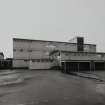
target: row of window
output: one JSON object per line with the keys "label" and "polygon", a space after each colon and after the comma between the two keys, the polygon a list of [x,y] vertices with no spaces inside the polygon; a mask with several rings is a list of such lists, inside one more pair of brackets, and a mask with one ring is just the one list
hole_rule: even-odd
{"label": "row of window", "polygon": [[[27,52],[38,51],[42,51],[40,50],[36,50],[32,49],[34,50],[28,49],[13,49],[14,52],[18,51],[21,52]],[[45,51],[47,50],[43,50],[43,52]]]}
{"label": "row of window", "polygon": [[12,65],[12,62],[8,61],[0,61],[0,66],[3,65],[1,66],[6,65]]}
{"label": "row of window", "polygon": [[[53,62],[53,60],[47,59],[33,59],[30,61],[35,62]],[[26,62],[29,60],[24,60]]]}
{"label": "row of window", "polygon": [[[17,49],[13,49],[14,52],[18,51],[22,52],[26,50],[21,49],[15,50]],[[32,52],[32,50],[27,50],[28,52]]]}

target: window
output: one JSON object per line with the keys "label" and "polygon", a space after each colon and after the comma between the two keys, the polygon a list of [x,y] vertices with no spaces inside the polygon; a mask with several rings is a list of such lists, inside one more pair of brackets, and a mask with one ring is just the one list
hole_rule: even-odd
{"label": "window", "polygon": [[23,52],[23,49],[20,49],[20,52]]}
{"label": "window", "polygon": [[53,60],[50,60],[50,62],[53,62]]}
{"label": "window", "polygon": [[69,54],[67,53],[64,54],[67,56],[69,56]]}
{"label": "window", "polygon": [[24,60],[26,62],[29,60]]}
{"label": "window", "polygon": [[77,54],[75,53],[73,53],[73,56],[77,56]]}
{"label": "window", "polygon": [[45,60],[43,59],[41,59],[41,62],[45,62]]}
{"label": "window", "polygon": [[33,51],[29,49],[28,52],[32,52]]}
{"label": "window", "polygon": [[13,49],[14,53],[16,50],[17,49]]}
{"label": "window", "polygon": [[40,62],[40,59],[32,59],[32,62]]}
{"label": "window", "polygon": [[37,59],[36,62],[40,62],[40,59]]}
{"label": "window", "polygon": [[33,59],[32,62],[35,62],[37,60]]}

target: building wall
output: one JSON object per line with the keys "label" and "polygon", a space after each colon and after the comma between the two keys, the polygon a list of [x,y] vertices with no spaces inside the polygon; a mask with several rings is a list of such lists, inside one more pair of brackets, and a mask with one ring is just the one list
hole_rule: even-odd
{"label": "building wall", "polygon": [[78,52],[80,53],[62,53],[61,56],[62,60],[105,60],[105,54],[98,54],[86,53],[82,53]]}
{"label": "building wall", "polygon": [[[73,43],[60,42],[48,41],[33,40],[17,39],[13,39],[13,59],[14,57],[13,63],[13,67],[27,67],[30,65],[28,63],[23,60],[28,59],[28,60],[33,59],[49,59],[49,53],[53,51],[53,50],[66,51],[77,51],[77,44]],[[95,45],[91,45],[88,44],[84,45],[84,50],[88,52],[96,52],[96,47]],[[51,46],[55,46],[56,47],[51,47]]]}

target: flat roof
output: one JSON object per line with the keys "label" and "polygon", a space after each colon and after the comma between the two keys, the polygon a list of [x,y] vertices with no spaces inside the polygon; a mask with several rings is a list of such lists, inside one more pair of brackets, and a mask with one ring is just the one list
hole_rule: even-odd
{"label": "flat roof", "polygon": [[[67,42],[61,41],[53,41],[45,40],[41,40],[29,39],[17,38],[13,38],[13,40],[18,40],[29,41],[33,41],[46,42],[52,42],[61,43],[74,44],[78,44],[76,43]],[[84,44],[87,45],[91,45],[96,46],[96,44]]]}

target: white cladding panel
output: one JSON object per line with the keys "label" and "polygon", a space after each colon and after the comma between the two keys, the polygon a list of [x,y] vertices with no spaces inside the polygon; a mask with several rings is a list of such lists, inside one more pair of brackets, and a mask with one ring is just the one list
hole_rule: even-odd
{"label": "white cladding panel", "polygon": [[13,48],[16,49],[30,49],[30,45],[28,44],[31,42],[27,41],[20,40],[17,40],[13,41]]}
{"label": "white cladding panel", "polygon": [[29,63],[28,61],[20,60],[13,60],[13,67],[18,67],[16,68],[24,67],[28,67]]}
{"label": "white cladding panel", "polygon": [[29,69],[50,69],[52,65],[52,63],[50,62],[31,62],[29,65]]}
{"label": "white cladding panel", "polygon": [[17,51],[14,51],[13,55],[14,59],[29,59],[29,53],[27,52],[22,51],[24,52]]}
{"label": "white cladding panel", "polygon": [[45,59],[49,58],[49,52],[47,51],[32,51],[29,55],[31,56],[28,58],[33,59],[40,59],[43,58],[41,59],[47,58]]}

